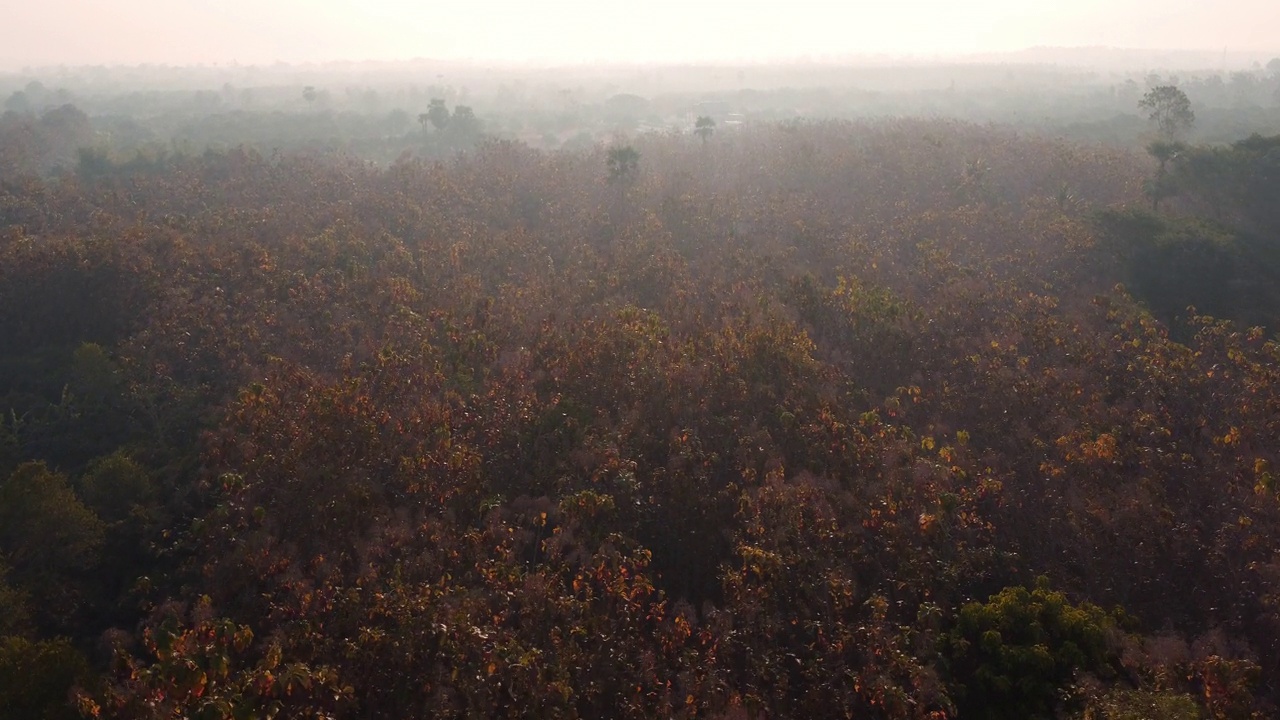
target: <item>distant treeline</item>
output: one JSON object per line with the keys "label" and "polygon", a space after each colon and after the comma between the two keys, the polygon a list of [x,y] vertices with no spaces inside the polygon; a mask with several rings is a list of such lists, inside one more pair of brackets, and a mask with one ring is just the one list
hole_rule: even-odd
{"label": "distant treeline", "polygon": [[1136,105],[1148,88],[1166,84],[1179,85],[1189,96],[1199,120],[1188,141],[1225,144],[1253,134],[1280,135],[1280,59],[1261,66],[1229,72],[1102,73],[1047,65],[989,64],[862,67],[836,65],[728,67],[671,67],[525,70],[454,65],[390,65],[371,68],[87,68],[50,71],[42,76],[0,76],[6,125],[35,121],[48,111],[72,104],[91,118],[97,150],[127,159],[137,153],[225,151],[245,143],[266,154],[276,151],[342,152],[388,164],[405,154],[440,158],[473,146],[473,136],[438,138],[417,121],[436,102],[470,109],[477,120],[476,131],[543,149],[584,149],[622,134],[690,132],[701,115],[731,126],[836,118],[854,119],[911,116],[935,116],[1004,124],[1023,130],[1075,140],[1138,147],[1146,140],[1147,124]]}

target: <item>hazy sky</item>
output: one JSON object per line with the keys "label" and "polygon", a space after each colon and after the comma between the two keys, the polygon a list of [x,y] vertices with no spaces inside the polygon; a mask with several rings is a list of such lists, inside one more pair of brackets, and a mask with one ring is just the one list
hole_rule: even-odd
{"label": "hazy sky", "polygon": [[117,0],[0,0],[0,68],[53,64],[254,63],[411,58],[415,57],[563,61],[613,61],[747,59],[887,53],[928,55],[1014,50],[1038,45],[1280,51],[1280,0],[782,0],[762,1],[632,0]]}

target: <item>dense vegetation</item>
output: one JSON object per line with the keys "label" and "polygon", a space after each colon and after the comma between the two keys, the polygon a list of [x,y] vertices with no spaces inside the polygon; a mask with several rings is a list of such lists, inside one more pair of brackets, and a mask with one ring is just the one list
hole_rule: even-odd
{"label": "dense vegetation", "polygon": [[[88,156],[74,175],[10,177],[0,187],[0,697],[4,717],[183,717],[1244,718],[1273,716],[1280,668],[1280,355],[1273,267],[1253,259],[1277,242],[1275,139],[1185,153],[1158,172],[1147,156],[941,120],[759,126],[708,137],[646,135],[627,148],[549,154],[497,141],[446,162],[403,161],[382,169],[362,161],[234,150],[126,163]],[[1202,184],[1201,162],[1234,182]],[[1148,212],[1155,177],[1162,213]]]}

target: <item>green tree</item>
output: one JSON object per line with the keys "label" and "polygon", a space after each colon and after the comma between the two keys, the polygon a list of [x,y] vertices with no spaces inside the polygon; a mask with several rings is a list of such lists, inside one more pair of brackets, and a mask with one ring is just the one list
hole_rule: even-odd
{"label": "green tree", "polygon": [[701,138],[704,143],[714,134],[716,122],[711,117],[707,116],[699,116],[696,121],[694,132]]}
{"label": "green tree", "polygon": [[457,141],[473,141],[480,135],[481,125],[471,106],[457,105],[448,121],[448,128],[451,136]]}
{"label": "green tree", "polygon": [[[443,99],[435,98],[430,100],[428,111],[424,114],[427,121],[438,131],[444,130],[449,124],[451,119],[451,115]],[[421,122],[422,116],[419,117]]]}
{"label": "green tree", "polygon": [[1090,604],[1072,605],[1062,593],[1050,590],[1046,579],[1041,577],[1033,588],[1010,587],[990,597],[987,603],[970,603],[962,608],[954,628],[943,637],[941,645],[951,677],[954,696],[962,718],[986,720],[1025,720],[1053,717],[1062,692],[1078,671],[1110,676],[1117,661],[1110,637],[1117,626],[1117,618]]}
{"label": "green tree", "polygon": [[1147,149],[1149,154],[1158,161],[1157,173],[1147,187],[1147,191],[1153,202],[1153,211],[1158,211],[1160,202],[1171,194],[1172,190],[1168,168],[1169,163],[1186,150],[1186,146],[1182,143],[1163,140],[1158,140],[1148,145]]}
{"label": "green tree", "polygon": [[13,570],[13,578],[18,585],[31,593],[35,610],[53,625],[67,624],[81,603],[77,580],[98,563],[105,527],[101,520],[76,497],[65,477],[49,471],[43,463],[24,463],[0,484],[0,551]]}
{"label": "green tree", "polygon": [[77,569],[91,565],[102,538],[102,522],[76,497],[64,476],[50,472],[43,463],[24,463],[0,485],[0,545],[18,575],[62,569]]}
{"label": "green tree", "polygon": [[0,712],[6,720],[71,720],[82,716],[71,703],[71,689],[78,685],[82,686],[92,678],[86,659],[64,639],[33,641],[19,637],[0,637]]}
{"label": "green tree", "polygon": [[104,520],[111,523],[116,523],[127,519],[136,508],[147,506],[154,499],[155,489],[145,469],[139,465],[123,452],[116,452],[94,462],[79,483],[80,493],[86,503]]}
{"label": "green tree", "polygon": [[629,145],[611,148],[608,153],[606,161],[610,183],[634,181],[638,173],[639,152]]}
{"label": "green tree", "polygon": [[1184,92],[1175,85],[1160,85],[1149,90],[1139,102],[1139,107],[1149,113],[1149,118],[1156,126],[1162,140],[1173,141],[1177,139],[1194,125],[1195,116],[1188,98]]}

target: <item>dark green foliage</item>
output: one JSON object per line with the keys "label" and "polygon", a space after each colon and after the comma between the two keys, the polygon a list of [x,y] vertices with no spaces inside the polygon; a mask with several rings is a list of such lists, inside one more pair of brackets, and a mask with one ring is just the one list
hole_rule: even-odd
{"label": "dark green foliage", "polygon": [[1178,154],[1171,166],[1170,191],[1180,194],[1193,210],[1239,227],[1245,233],[1258,236],[1259,242],[1273,246],[1280,235],[1280,204],[1275,201],[1280,195],[1280,135],[1268,137],[1255,135],[1227,146],[1205,146],[1188,148]]}
{"label": "dark green foliage", "polygon": [[41,627],[64,627],[74,622],[89,599],[83,597],[82,576],[99,562],[104,533],[103,522],[76,497],[65,477],[51,472],[41,463],[25,463],[0,483],[0,557],[12,567],[11,581],[30,592],[33,610]]}
{"label": "dark green foliage", "polygon": [[0,362],[0,392],[8,417],[0,423],[0,467],[8,460],[15,465],[18,459],[38,459],[74,472],[81,470],[87,462],[137,438],[144,431],[135,421],[136,399],[131,397],[124,373],[99,344],[85,343],[75,346],[43,346],[29,353],[10,355]]}
{"label": "dark green foliage", "polygon": [[1152,211],[1158,211],[1161,201],[1176,191],[1175,184],[1169,174],[1169,163],[1187,150],[1187,146],[1183,143],[1164,140],[1159,140],[1148,145],[1147,149],[1149,154],[1158,161],[1159,165],[1156,176],[1148,183],[1147,193],[1152,199]]}
{"label": "dark green foliage", "polygon": [[93,564],[102,538],[101,521],[77,499],[65,477],[51,472],[41,463],[26,463],[13,472],[6,480],[0,482],[0,544],[19,578],[46,572],[59,572],[85,568]]}
{"label": "dark green foliage", "polygon": [[18,637],[0,637],[0,711],[7,720],[74,720],[82,717],[74,703],[73,690],[77,688],[90,689],[93,677],[87,660],[64,639],[33,641]]}
{"label": "dark green foliage", "polygon": [[1280,314],[1280,246],[1262,247],[1250,238],[1242,236],[1217,223],[1197,219],[1159,216],[1137,210],[1104,212],[1099,217],[1099,227],[1103,240],[1122,262],[1126,287],[1160,319],[1171,324],[1187,317],[1189,307],[1214,316],[1233,318],[1246,325],[1275,326]]}
{"label": "dark green foliage", "polygon": [[610,182],[627,182],[634,181],[638,172],[639,152],[631,146],[621,146],[610,149],[607,156],[606,165],[608,172],[608,178]]}
{"label": "dark green foliage", "polygon": [[700,116],[696,119],[694,132],[705,143],[714,134],[716,125],[715,120],[708,116]]}
{"label": "dark green foliage", "polygon": [[31,630],[30,623],[30,615],[27,607],[28,599],[25,593],[9,584],[9,568],[0,559],[0,637],[4,636],[25,635]]}
{"label": "dark green foliage", "polygon": [[451,135],[458,141],[473,141],[480,134],[481,128],[480,122],[472,108],[464,105],[458,105],[454,109],[448,123],[448,129]]}
{"label": "dark green foliage", "polygon": [[16,419],[10,407],[10,412],[6,415],[0,415],[0,477],[7,477],[17,466],[21,457],[21,451],[19,441],[14,429]]}
{"label": "dark green foliage", "polygon": [[424,126],[428,123],[435,128],[436,131],[442,131],[450,125],[451,117],[449,111],[444,100],[437,98],[430,99],[429,110],[418,119],[423,122]]}
{"label": "dark green foliage", "polygon": [[78,484],[79,495],[87,506],[107,523],[117,523],[150,506],[155,499],[155,487],[146,470],[125,453],[117,452],[92,462]]}
{"label": "dark green foliage", "polygon": [[1148,150],[1160,165],[1146,188],[1156,210],[1163,204],[1180,212],[1158,216],[1134,210],[1102,212],[1099,225],[1103,239],[1124,264],[1126,286],[1167,324],[1186,315],[1188,307],[1218,317],[1230,318],[1243,324],[1276,328],[1280,313],[1280,209],[1280,137],[1254,136],[1227,146],[1192,146],[1164,140],[1152,143]]}
{"label": "dark green foliage", "polygon": [[1063,593],[1050,590],[1047,579],[1041,578],[1032,589],[1012,586],[991,597],[986,603],[971,603],[961,608],[954,627],[942,637],[941,645],[959,714],[967,720],[1027,720],[1052,718],[1063,697],[1062,692],[1077,673],[1090,673],[1108,680],[1119,666],[1116,649],[1117,617],[1089,603],[1071,604]]}

